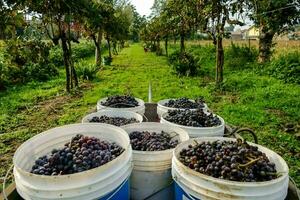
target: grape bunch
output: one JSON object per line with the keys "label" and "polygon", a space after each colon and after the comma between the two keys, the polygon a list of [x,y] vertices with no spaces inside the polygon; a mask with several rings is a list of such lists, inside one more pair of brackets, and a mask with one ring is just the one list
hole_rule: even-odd
{"label": "grape bunch", "polygon": [[134,131],[129,134],[130,140],[133,150],[146,151],[160,151],[175,148],[178,144],[178,140],[172,140],[172,137],[167,133],[163,131],[160,133],[145,131],[140,132],[138,131]]}
{"label": "grape bunch", "polygon": [[84,136],[79,134],[72,138],[70,142],[66,143],[62,149],[53,149],[50,155],[46,155],[38,158],[32,168],[31,173],[42,175],[53,175],[51,176],[60,175],[71,174],[80,172],[95,168],[105,164],[116,158],[118,156],[125,150],[115,143],[110,143],[110,142],[98,139],[99,138]]}
{"label": "grape bunch", "polygon": [[102,105],[105,106],[115,108],[126,108],[135,107],[139,106],[139,104],[134,97],[126,95],[116,95],[114,96],[108,97],[105,102],[101,102]]}
{"label": "grape bunch", "polygon": [[189,145],[188,147],[181,150],[179,156],[179,160],[186,166],[200,173],[219,178],[233,181],[246,182],[258,182],[271,180],[277,178],[277,171],[274,163],[270,162],[267,156],[259,150],[256,146],[252,146],[245,142],[239,140],[235,141],[223,141],[205,142],[197,143],[194,145]]}
{"label": "grape bunch", "polygon": [[205,113],[202,109],[198,109],[193,111],[191,110],[169,110],[167,116],[166,114],[165,120],[166,120],[173,123],[185,126],[200,127],[212,127],[221,125],[221,121],[218,117],[213,115],[213,113]]}
{"label": "grape bunch", "polygon": [[99,117],[97,116],[96,116],[90,119],[89,122],[91,122],[104,123],[113,125],[118,126],[123,126],[129,124],[136,123],[140,122],[138,121],[134,118],[130,118],[130,119],[122,117],[109,117],[105,115]]}
{"label": "grape bunch", "polygon": [[164,104],[164,106],[173,108],[184,109],[197,109],[204,108],[204,101],[201,99],[197,100],[194,102],[189,100],[188,98],[184,97],[183,98],[173,99],[170,100]]}

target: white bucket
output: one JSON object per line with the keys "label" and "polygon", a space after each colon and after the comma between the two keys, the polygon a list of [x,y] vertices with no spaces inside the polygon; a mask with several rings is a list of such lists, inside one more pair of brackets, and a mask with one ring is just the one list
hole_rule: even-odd
{"label": "white bucket", "polygon": [[145,104],[143,100],[136,98],[134,99],[138,102],[138,106],[134,107],[126,108],[114,108],[105,106],[100,103],[107,101],[105,100],[107,100],[107,96],[106,98],[100,99],[97,103],[97,111],[103,110],[103,109],[107,110],[122,111],[129,111],[136,112],[143,115],[145,112]]}
{"label": "white bucket", "polygon": [[143,120],[143,116],[137,113],[129,111],[124,111],[106,110],[100,110],[100,111],[93,113],[90,114],[86,116],[82,119],[82,123],[90,123],[90,120],[94,117],[108,116],[109,117],[122,117],[128,119],[134,118],[135,119],[139,122],[136,123],[141,123]]}
{"label": "white bucket", "polygon": [[[170,193],[163,192],[163,190],[171,186],[172,182],[171,171],[171,161],[174,148],[169,150],[159,151],[139,151],[133,150],[133,155],[134,169],[133,169],[130,182],[131,186],[131,197],[133,200],[150,199],[169,199]],[[174,132],[178,134],[178,136],[173,138],[179,140],[179,142],[185,141],[189,139],[187,132],[179,128],[170,126],[163,124],[151,122],[145,122],[147,123],[136,124],[132,124],[121,127],[129,134],[134,131],[146,131],[160,133],[162,131],[170,133]],[[153,198],[149,198],[152,194]],[[155,196],[153,194],[157,193]]]}
{"label": "white bucket", "polygon": [[[160,100],[157,104],[157,113],[159,118],[161,118],[161,116],[165,113],[169,111],[167,110],[187,110],[185,109],[172,108],[170,107],[165,106],[164,107],[165,103],[170,102],[168,101],[173,99],[163,99],[165,100]],[[206,105],[204,102],[204,108],[201,108],[205,111],[209,110],[208,109],[207,103]],[[195,102],[194,100],[190,99],[189,99],[190,101]],[[198,110],[196,109],[188,109],[191,110]]]}
{"label": "white bucket", "polygon": [[271,162],[275,163],[277,171],[283,174],[278,178],[270,181],[260,182],[239,182],[220,179],[205,175],[195,171],[187,167],[178,160],[179,153],[184,148],[186,148],[196,140],[197,142],[222,140],[231,141],[236,139],[217,137],[208,137],[204,138],[195,138],[180,144],[176,148],[172,160],[172,175],[175,182],[175,200],[185,200],[189,199],[192,200],[196,199],[207,200],[278,200],[284,200],[287,195],[289,178],[288,173],[289,169],[285,161],[276,153],[262,146],[248,142],[250,145],[257,146],[259,150],[265,153]]}
{"label": "white bucket", "polygon": [[219,116],[217,116],[220,120],[221,121],[221,125],[213,127],[199,127],[185,126],[173,123],[166,120],[165,119],[165,118],[167,114],[168,113],[163,114],[160,120],[161,123],[167,124],[173,126],[179,127],[183,129],[188,132],[190,138],[205,137],[215,137],[222,136],[224,135],[225,127],[225,123],[224,119]]}
{"label": "white bucket", "polygon": [[[129,186],[128,179],[132,170],[132,151],[128,135],[123,129],[111,125],[95,123],[96,124],[76,124],[64,126],[48,130],[30,139],[21,145],[16,151],[13,159],[14,167],[14,174],[17,191],[24,199],[29,199],[48,200],[52,199],[75,200],[109,199],[117,196],[125,199],[129,199],[129,191],[125,188]],[[29,172],[35,161],[39,157],[48,154],[53,148],[60,149],[76,134],[83,134],[89,136],[94,136],[101,139],[117,143],[125,149],[122,154],[113,160],[99,167],[86,171],[69,175],[53,176],[36,175]]]}

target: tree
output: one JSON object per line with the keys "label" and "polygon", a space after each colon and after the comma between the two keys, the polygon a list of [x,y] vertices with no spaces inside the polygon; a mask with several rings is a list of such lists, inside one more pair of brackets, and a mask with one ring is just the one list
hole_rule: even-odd
{"label": "tree", "polygon": [[300,2],[296,0],[263,0],[259,1],[255,0],[248,0],[247,3],[248,7],[251,11],[249,17],[254,21],[255,25],[259,28],[260,32],[259,37],[259,61],[263,63],[269,61],[271,56],[272,50],[271,52],[273,38],[275,34],[280,34],[293,28],[293,25],[300,23]]}
{"label": "tree", "polygon": [[174,34],[180,36],[180,51],[183,53],[185,50],[185,40],[190,33],[195,29],[196,24],[198,24],[196,16],[198,15],[197,10],[198,12],[196,5],[196,0],[187,1],[183,0],[169,0],[171,1],[167,1],[167,3],[164,9],[165,15],[169,17],[168,23],[170,27],[174,28]]}
{"label": "tree", "polygon": [[96,1],[91,1],[92,4],[89,10],[88,16],[82,19],[83,21],[82,23],[84,24],[89,36],[91,37],[95,45],[95,62],[97,66],[100,66],[102,61],[101,43],[103,36],[105,26],[105,22],[110,16],[114,14],[114,11],[112,5],[108,4],[108,3]]}
{"label": "tree", "polygon": [[114,11],[114,13],[105,19],[104,27],[105,33],[105,38],[107,41],[109,53],[109,57],[112,58],[112,51],[113,49],[116,54],[118,52],[117,51],[116,47],[118,42],[120,43],[123,48],[125,42],[129,37],[129,27],[131,26],[133,18],[132,10],[131,9],[131,5],[125,0],[120,0],[118,1],[111,1],[109,2],[112,7],[113,7]]}
{"label": "tree", "polygon": [[87,15],[89,11],[90,5],[90,1],[86,0],[78,0],[74,1],[62,0],[57,0],[54,2],[46,0],[10,0],[10,5],[16,5],[21,8],[26,9],[30,12],[34,13],[40,16],[41,20],[45,26],[45,28],[50,39],[57,45],[58,45],[60,41],[63,52],[63,56],[66,75],[66,91],[70,92],[73,87],[78,87],[78,80],[74,65],[72,58],[72,50],[71,41],[75,42],[79,42],[75,36],[71,32],[71,26],[80,18]]}
{"label": "tree", "polygon": [[230,16],[233,16],[238,13],[242,13],[243,9],[243,4],[239,1],[225,0],[221,1],[217,0],[212,0],[210,1],[205,1],[201,2],[197,7],[202,9],[200,11],[198,17],[207,19],[205,23],[200,25],[204,31],[211,35],[213,42],[216,47],[216,85],[219,86],[223,81],[223,74],[224,58],[223,39],[226,34],[225,27],[226,23],[231,24],[235,24],[242,25],[244,24],[236,20],[230,19]]}
{"label": "tree", "polygon": [[130,28],[130,39],[135,42],[139,42],[140,40],[140,30],[144,28],[146,26],[147,20],[145,16],[140,16],[138,12],[136,10],[134,6],[131,6],[133,16],[133,20],[131,25]]}
{"label": "tree", "polygon": [[165,8],[167,3],[167,0],[154,0],[154,2],[151,8],[151,16],[152,18],[160,15]]}
{"label": "tree", "polygon": [[2,0],[0,0],[0,39],[4,39],[11,38],[16,36],[16,30],[22,28],[25,24],[24,15],[21,11],[20,13],[17,8],[12,6],[8,6],[7,2]]}

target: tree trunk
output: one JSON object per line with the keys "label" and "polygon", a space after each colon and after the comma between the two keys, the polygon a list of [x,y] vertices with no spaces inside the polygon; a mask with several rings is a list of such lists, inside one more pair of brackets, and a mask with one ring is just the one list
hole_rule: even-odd
{"label": "tree trunk", "polygon": [[156,55],[159,55],[160,57],[161,53],[160,42],[160,39],[157,39],[156,44]]}
{"label": "tree trunk", "polygon": [[219,86],[223,81],[223,73],[224,57],[224,51],[222,41],[222,37],[219,36],[217,39],[217,43],[216,56],[216,85]]}
{"label": "tree trunk", "polygon": [[118,55],[117,45],[117,41],[113,40],[113,51],[114,55]]}
{"label": "tree trunk", "polygon": [[74,81],[74,86],[76,87],[80,86],[79,85],[77,74],[75,69],[73,60],[72,55],[71,38],[71,36],[70,23],[68,23],[68,40],[67,38],[68,45],[69,61],[70,68],[71,72],[70,71],[71,83],[71,88],[73,88],[73,79]]}
{"label": "tree trunk", "polygon": [[110,39],[111,38],[107,37],[108,48],[109,52],[109,57],[112,58],[111,45]]}
{"label": "tree trunk", "polygon": [[184,44],[185,40],[185,36],[184,33],[181,33],[180,36],[180,51],[182,54],[185,50],[185,42]]}
{"label": "tree trunk", "polygon": [[270,31],[264,31],[264,28],[262,27],[260,32],[259,41],[259,56],[258,60],[260,63],[264,63],[270,61],[271,54],[272,54],[271,50],[272,46],[272,41],[274,36],[274,32]]}
{"label": "tree trunk", "polygon": [[62,47],[63,53],[64,64],[66,72],[66,91],[69,93],[71,89],[71,83],[70,72],[69,59],[69,55],[65,33],[62,33],[61,36]]}
{"label": "tree trunk", "polygon": [[165,40],[165,51],[167,58],[168,56],[168,37],[166,37]]}
{"label": "tree trunk", "polygon": [[95,52],[95,62],[97,66],[101,66],[102,58],[101,51],[101,47],[102,35],[103,35],[102,31],[99,31],[98,34],[97,39],[95,38],[94,42],[96,47]]}

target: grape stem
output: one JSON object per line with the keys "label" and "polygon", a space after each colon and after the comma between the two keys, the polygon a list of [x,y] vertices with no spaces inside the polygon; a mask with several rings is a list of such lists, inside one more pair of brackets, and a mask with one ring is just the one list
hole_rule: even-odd
{"label": "grape stem", "polygon": [[245,164],[239,164],[239,167],[247,167],[253,164],[262,158],[258,158],[256,159],[250,159],[250,162],[249,162]]}
{"label": "grape stem", "polygon": [[195,139],[194,142],[197,144],[195,145],[199,145],[199,144]]}
{"label": "grape stem", "polygon": [[[175,132],[172,132],[170,133],[169,134],[171,138],[171,139],[179,135]],[[170,135],[173,134],[174,133],[174,135]]]}

